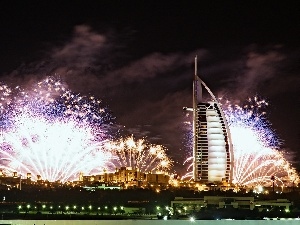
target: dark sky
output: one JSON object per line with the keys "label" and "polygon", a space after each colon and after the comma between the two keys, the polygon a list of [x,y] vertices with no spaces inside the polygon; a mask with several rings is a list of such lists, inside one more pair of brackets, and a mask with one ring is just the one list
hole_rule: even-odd
{"label": "dark sky", "polygon": [[175,169],[179,170],[187,154],[184,139],[186,129],[183,124],[186,119],[181,107],[192,105],[192,85],[194,56],[198,55],[199,74],[217,96],[224,96],[235,102],[241,102],[254,95],[259,95],[268,100],[270,104],[267,115],[272,127],[284,142],[282,148],[296,155],[295,160],[300,157],[299,104],[300,76],[300,4],[295,1],[282,1],[278,4],[273,1],[196,1],[197,5],[191,1],[141,1],[0,1],[0,73],[2,81],[8,84],[25,84],[49,75],[59,74],[67,83],[72,90],[84,94],[92,94],[103,100],[109,107],[116,118],[116,123],[126,127],[130,134],[147,137],[152,143],[165,145],[169,149],[168,154],[175,160]]}

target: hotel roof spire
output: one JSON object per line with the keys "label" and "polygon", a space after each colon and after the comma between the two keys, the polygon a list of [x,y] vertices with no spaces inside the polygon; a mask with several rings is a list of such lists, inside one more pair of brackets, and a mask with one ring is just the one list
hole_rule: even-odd
{"label": "hotel roof spire", "polygon": [[194,101],[195,103],[199,103],[202,102],[202,88],[201,84],[202,82],[198,75],[197,74],[197,54],[195,57],[195,69],[194,86]]}

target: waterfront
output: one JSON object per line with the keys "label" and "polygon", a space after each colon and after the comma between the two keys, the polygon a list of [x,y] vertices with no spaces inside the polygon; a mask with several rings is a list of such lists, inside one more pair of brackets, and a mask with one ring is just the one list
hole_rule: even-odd
{"label": "waterfront", "polygon": [[250,225],[266,225],[273,224],[271,225],[282,224],[286,224],[290,225],[299,224],[299,220],[291,219],[287,219],[283,220],[198,220],[194,221],[186,220],[120,220],[62,220],[1,220],[0,225],[41,225],[101,225],[112,225],[116,224],[121,225],[162,225],[166,224],[171,225],[171,224],[178,225],[194,224],[209,225],[229,225],[233,224]]}

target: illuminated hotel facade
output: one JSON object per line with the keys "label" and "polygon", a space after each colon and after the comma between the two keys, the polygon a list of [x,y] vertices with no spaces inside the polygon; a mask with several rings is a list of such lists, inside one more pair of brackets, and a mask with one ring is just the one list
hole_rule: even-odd
{"label": "illuminated hotel facade", "polygon": [[[217,182],[226,182],[231,183],[233,170],[233,150],[231,142],[230,133],[225,117],[220,105],[214,95],[202,80],[197,76],[197,56],[195,59],[195,75],[193,89],[193,161],[193,177],[195,181],[199,181],[204,183]],[[202,86],[206,89],[213,101],[204,102],[202,96]]]}

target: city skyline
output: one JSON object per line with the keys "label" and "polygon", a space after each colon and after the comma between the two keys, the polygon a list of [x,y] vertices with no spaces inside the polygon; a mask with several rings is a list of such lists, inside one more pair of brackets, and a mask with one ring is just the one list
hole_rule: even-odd
{"label": "city skyline", "polygon": [[[2,54],[0,65],[1,82],[8,84],[28,86],[46,76],[58,74],[74,92],[85,94],[91,94],[102,100],[111,112],[118,127],[122,132],[139,137],[146,137],[151,143],[163,145],[168,148],[167,154],[174,160],[174,168],[184,170],[182,163],[189,154],[184,135],[187,131],[184,122],[191,119],[182,111],[182,107],[192,105],[193,58],[198,54],[199,74],[217,96],[227,98],[234,102],[240,103],[257,94],[270,101],[267,116],[279,137],[284,142],[283,147],[291,156],[299,156],[299,108],[297,104],[299,92],[299,41],[297,31],[299,27],[296,22],[299,17],[293,4],[256,4],[204,3],[197,7],[191,3],[154,3],[148,2],[144,5],[137,2],[115,4],[104,2],[98,3],[47,3],[27,2],[14,4],[7,2],[3,3],[4,12],[1,17],[3,27],[0,37],[0,47]],[[291,157],[292,161],[297,157]]]}

